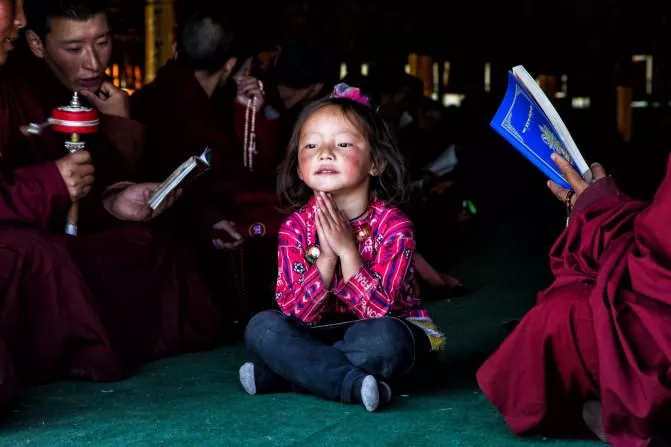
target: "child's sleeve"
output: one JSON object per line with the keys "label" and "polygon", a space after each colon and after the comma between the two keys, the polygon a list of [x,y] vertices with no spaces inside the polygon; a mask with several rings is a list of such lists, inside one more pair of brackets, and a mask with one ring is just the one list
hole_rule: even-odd
{"label": "child's sleeve", "polygon": [[382,317],[388,314],[396,301],[406,293],[412,279],[409,274],[415,250],[414,232],[410,221],[406,218],[389,225],[384,232],[380,232],[383,236],[374,263],[367,268],[363,264],[347,283],[343,283],[331,292],[347,305],[350,311],[362,319]]}
{"label": "child's sleeve", "polygon": [[301,225],[290,217],[281,226],[278,235],[279,240],[278,249],[278,275],[275,298],[279,307],[284,314],[294,316],[304,322],[308,323],[317,322],[328,298],[328,290],[324,285],[316,263],[310,265],[305,258],[305,248],[303,242],[304,231],[301,231]]}

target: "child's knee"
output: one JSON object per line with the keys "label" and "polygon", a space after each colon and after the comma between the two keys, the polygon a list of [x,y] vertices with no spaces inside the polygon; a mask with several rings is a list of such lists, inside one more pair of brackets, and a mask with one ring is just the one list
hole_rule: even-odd
{"label": "child's knee", "polygon": [[345,337],[350,359],[354,364],[378,375],[386,378],[403,373],[410,367],[414,359],[415,351],[415,346],[413,334],[404,322],[395,318],[381,318],[361,321],[348,330]]}
{"label": "child's knee", "polygon": [[414,338],[412,333],[407,326],[405,322],[395,318],[383,318],[378,321],[375,327],[374,348],[377,356],[385,359],[391,363],[407,363],[414,354]]}
{"label": "child's knee", "polygon": [[244,338],[246,346],[253,351],[258,352],[264,342],[276,338],[276,334],[281,333],[283,328],[288,324],[282,313],[274,310],[266,310],[255,315],[248,323],[245,330]]}

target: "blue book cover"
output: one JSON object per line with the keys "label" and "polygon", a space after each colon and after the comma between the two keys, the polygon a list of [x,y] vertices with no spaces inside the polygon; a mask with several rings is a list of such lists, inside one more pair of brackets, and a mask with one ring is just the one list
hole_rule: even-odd
{"label": "blue book cover", "polygon": [[502,136],[549,178],[564,188],[571,189],[552,160],[551,155],[554,151],[567,159],[576,169],[576,165],[551,122],[538,104],[518,80],[513,73],[509,72],[507,90],[503,100],[490,124],[493,129]]}

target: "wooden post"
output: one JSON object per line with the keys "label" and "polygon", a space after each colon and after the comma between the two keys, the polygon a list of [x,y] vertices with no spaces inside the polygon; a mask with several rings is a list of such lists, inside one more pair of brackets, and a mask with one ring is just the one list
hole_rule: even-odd
{"label": "wooden post", "polygon": [[433,70],[432,59],[430,56],[422,55],[418,59],[417,75],[416,76],[422,80],[424,89],[423,93],[425,97],[430,97],[432,92],[433,82]]}
{"label": "wooden post", "polygon": [[418,55],[411,52],[408,56],[408,68],[407,72],[411,75],[416,76],[418,72]]}
{"label": "wooden post", "polygon": [[632,137],[632,106],[631,106],[633,95],[633,91],[631,87],[621,86],[616,86],[617,96],[617,128],[624,142],[629,142]]}
{"label": "wooden post", "polygon": [[173,56],[172,51],[174,39],[174,27],[175,23],[174,0],[146,0],[145,13],[145,82],[149,84],[155,77],[156,71],[168,61]]}
{"label": "wooden post", "polygon": [[174,0],[162,0],[161,3],[160,28],[159,59],[160,66],[162,66],[173,57],[173,46],[175,39],[174,31],[175,27],[175,21]]}
{"label": "wooden post", "polygon": [[151,82],[155,77],[157,68],[156,65],[156,45],[155,0],[147,0],[147,3],[145,7],[145,79],[147,83]]}

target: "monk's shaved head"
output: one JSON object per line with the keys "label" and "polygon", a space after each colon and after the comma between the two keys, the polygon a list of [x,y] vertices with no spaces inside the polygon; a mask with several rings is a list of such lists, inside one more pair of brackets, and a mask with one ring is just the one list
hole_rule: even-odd
{"label": "monk's shaved head", "polygon": [[235,53],[233,46],[233,31],[224,8],[216,6],[204,6],[188,16],[182,23],[178,35],[177,43],[178,59],[195,70],[200,70],[212,73],[220,70]]}

